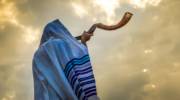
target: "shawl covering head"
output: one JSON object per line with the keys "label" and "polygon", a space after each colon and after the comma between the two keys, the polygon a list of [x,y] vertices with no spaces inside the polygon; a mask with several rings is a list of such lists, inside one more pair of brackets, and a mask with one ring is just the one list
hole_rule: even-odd
{"label": "shawl covering head", "polygon": [[54,20],[46,25],[44,29],[39,47],[36,51],[33,58],[33,65],[32,70],[33,68],[34,90],[34,99],[37,100],[99,100],[97,95],[96,88],[96,84],[91,64],[89,55],[88,50],[86,46],[75,39],[71,34],[59,20]]}

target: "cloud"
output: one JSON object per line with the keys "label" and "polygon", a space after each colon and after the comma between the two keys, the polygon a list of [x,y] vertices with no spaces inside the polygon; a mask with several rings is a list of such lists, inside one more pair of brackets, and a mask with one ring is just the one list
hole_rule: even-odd
{"label": "cloud", "polygon": [[[76,15],[80,17],[81,18],[86,17],[90,17],[91,20],[95,22],[98,20],[103,21],[105,21],[107,23],[112,24],[114,21],[116,13],[115,14],[116,9],[120,7],[119,2],[118,0],[110,0],[112,1],[106,0],[98,0],[88,1],[84,2],[83,0],[77,0],[72,2],[72,7]],[[99,15],[105,17],[98,17]]]}
{"label": "cloud", "polygon": [[[116,22],[119,17],[116,16],[120,15],[117,13],[120,12],[120,9],[123,9],[124,5],[129,5],[129,6],[131,9],[134,8],[146,9],[146,7],[157,6],[161,3],[161,0],[97,0],[87,1],[79,0],[75,0],[71,3],[72,9],[73,7],[74,12],[78,17],[82,18],[87,17],[85,18],[90,17],[92,21],[96,22],[97,21],[101,21],[108,24],[112,24]],[[100,16],[102,17],[99,17]]]}
{"label": "cloud", "polygon": [[158,6],[161,1],[162,0],[129,0],[129,3],[133,5],[134,5],[134,7],[140,8],[144,8],[148,5],[153,6]]}
{"label": "cloud", "polygon": [[88,14],[88,13],[83,6],[80,5],[76,3],[73,3],[71,4],[73,8],[74,9],[76,14],[81,18],[82,18],[86,15]]}
{"label": "cloud", "polygon": [[[25,23],[23,22],[26,22],[21,19],[23,17],[31,18],[31,14],[28,13],[30,12],[25,12],[18,7],[18,5],[24,4],[26,2],[22,0],[12,1],[14,0],[1,0],[0,3],[0,27],[1,25],[0,32],[0,40],[1,38],[0,46],[1,44],[0,53],[1,57],[0,58],[1,62],[0,65],[1,71],[0,78],[1,76],[0,85],[0,99],[3,100],[23,100],[27,98],[30,100],[32,99],[32,87],[31,66],[31,61],[32,55],[30,54],[34,51],[32,50],[36,47],[31,47],[37,41],[39,32],[39,29]],[[28,90],[30,91],[25,91]]]}

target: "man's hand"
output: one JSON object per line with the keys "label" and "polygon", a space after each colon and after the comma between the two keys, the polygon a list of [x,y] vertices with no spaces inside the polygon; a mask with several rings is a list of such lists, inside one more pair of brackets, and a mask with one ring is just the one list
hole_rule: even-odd
{"label": "man's hand", "polygon": [[82,35],[81,36],[81,42],[85,44],[89,39],[90,41],[91,36],[93,36],[93,33],[89,33],[85,31],[84,31]]}

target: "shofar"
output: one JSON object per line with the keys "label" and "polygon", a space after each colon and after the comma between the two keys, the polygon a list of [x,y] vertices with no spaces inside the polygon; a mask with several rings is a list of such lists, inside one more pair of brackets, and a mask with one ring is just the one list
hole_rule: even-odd
{"label": "shofar", "polygon": [[[92,25],[88,31],[85,33],[93,34],[96,28],[98,28],[106,30],[115,30],[120,28],[127,24],[131,18],[133,14],[129,12],[126,12],[123,17],[117,24],[113,25],[105,25],[101,23],[97,23]],[[81,40],[81,36],[82,35],[76,37],[77,40]]]}

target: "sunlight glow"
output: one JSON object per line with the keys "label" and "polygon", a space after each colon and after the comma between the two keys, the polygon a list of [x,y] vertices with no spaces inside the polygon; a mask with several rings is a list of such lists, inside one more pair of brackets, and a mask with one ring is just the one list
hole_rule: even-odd
{"label": "sunlight glow", "polygon": [[[89,1],[90,4],[92,4],[87,7],[88,6],[84,3],[83,2],[85,1],[81,0],[79,2],[77,1],[73,1],[71,4],[71,5],[73,9],[75,14],[80,18],[85,18],[83,17],[88,16],[93,19],[91,20],[94,22],[95,22],[99,19],[96,18],[99,18],[104,21],[106,22],[104,23],[111,24],[115,22],[114,20],[116,16],[115,10],[120,7],[119,0],[95,0]],[[92,10],[92,9],[94,9],[93,13]],[[99,15],[102,15],[100,18]]]}
{"label": "sunlight glow", "polygon": [[[4,0],[0,2],[2,3],[0,4],[4,4],[3,5],[2,9],[0,9],[0,23],[9,23],[15,26],[16,27],[17,27],[23,31],[24,31],[24,34],[22,34],[23,38],[23,39],[26,43],[30,43],[34,42],[37,38],[37,35],[39,31],[38,29],[35,29],[31,27],[25,25],[21,23],[20,22],[17,17],[18,12],[19,13],[17,9],[16,8],[15,4],[12,2],[8,2],[5,0]],[[1,26],[3,27],[0,27],[2,29],[6,28],[4,27],[6,26]]]}
{"label": "sunlight glow", "polygon": [[144,73],[148,71],[148,69],[143,69],[142,72],[144,72]]}
{"label": "sunlight glow", "polygon": [[145,8],[147,5],[158,6],[161,1],[162,0],[130,0],[130,4],[134,5],[136,9],[137,8]]}
{"label": "sunlight glow", "polygon": [[145,51],[144,49],[144,53],[147,54],[154,52],[150,49],[146,49]]}
{"label": "sunlight glow", "polygon": [[88,13],[82,5],[75,3],[71,3],[72,6],[77,16],[80,16],[78,17],[82,18],[86,15],[88,14]]}
{"label": "sunlight glow", "polygon": [[176,67],[180,66],[180,62],[175,62],[172,64]]}
{"label": "sunlight glow", "polygon": [[24,38],[25,42],[30,44],[31,43],[35,42],[37,40],[38,34],[39,33],[40,33],[39,29],[34,29],[30,27],[26,27],[25,30],[26,34],[24,34]]}
{"label": "sunlight glow", "polygon": [[8,3],[4,1],[3,4],[1,1],[1,5],[2,3],[3,5],[0,10],[0,22],[5,22],[11,19],[15,16],[16,16],[17,12],[15,6],[14,8],[14,3]]}
{"label": "sunlight glow", "polygon": [[4,96],[2,99],[3,100],[7,100]]}
{"label": "sunlight glow", "polygon": [[155,90],[156,90],[157,86],[154,84],[151,83],[149,84],[144,85],[144,91],[148,92],[152,91],[151,92]]}
{"label": "sunlight glow", "polygon": [[152,84],[151,86],[152,88],[156,88],[156,85]]}
{"label": "sunlight glow", "polygon": [[105,10],[103,11],[107,14],[106,15],[110,16],[114,16],[115,14],[115,9],[118,8],[119,4],[118,0],[94,0],[93,3],[98,6],[103,10]]}
{"label": "sunlight glow", "polygon": [[1,100],[14,100],[16,96],[15,91],[11,91],[5,95]]}
{"label": "sunlight glow", "polygon": [[96,6],[100,8],[100,10],[102,10],[106,15],[107,19],[106,19],[108,23],[113,23],[113,17],[115,17],[115,11],[118,7],[119,9],[119,1],[117,0],[93,0],[94,7],[95,6]]}

